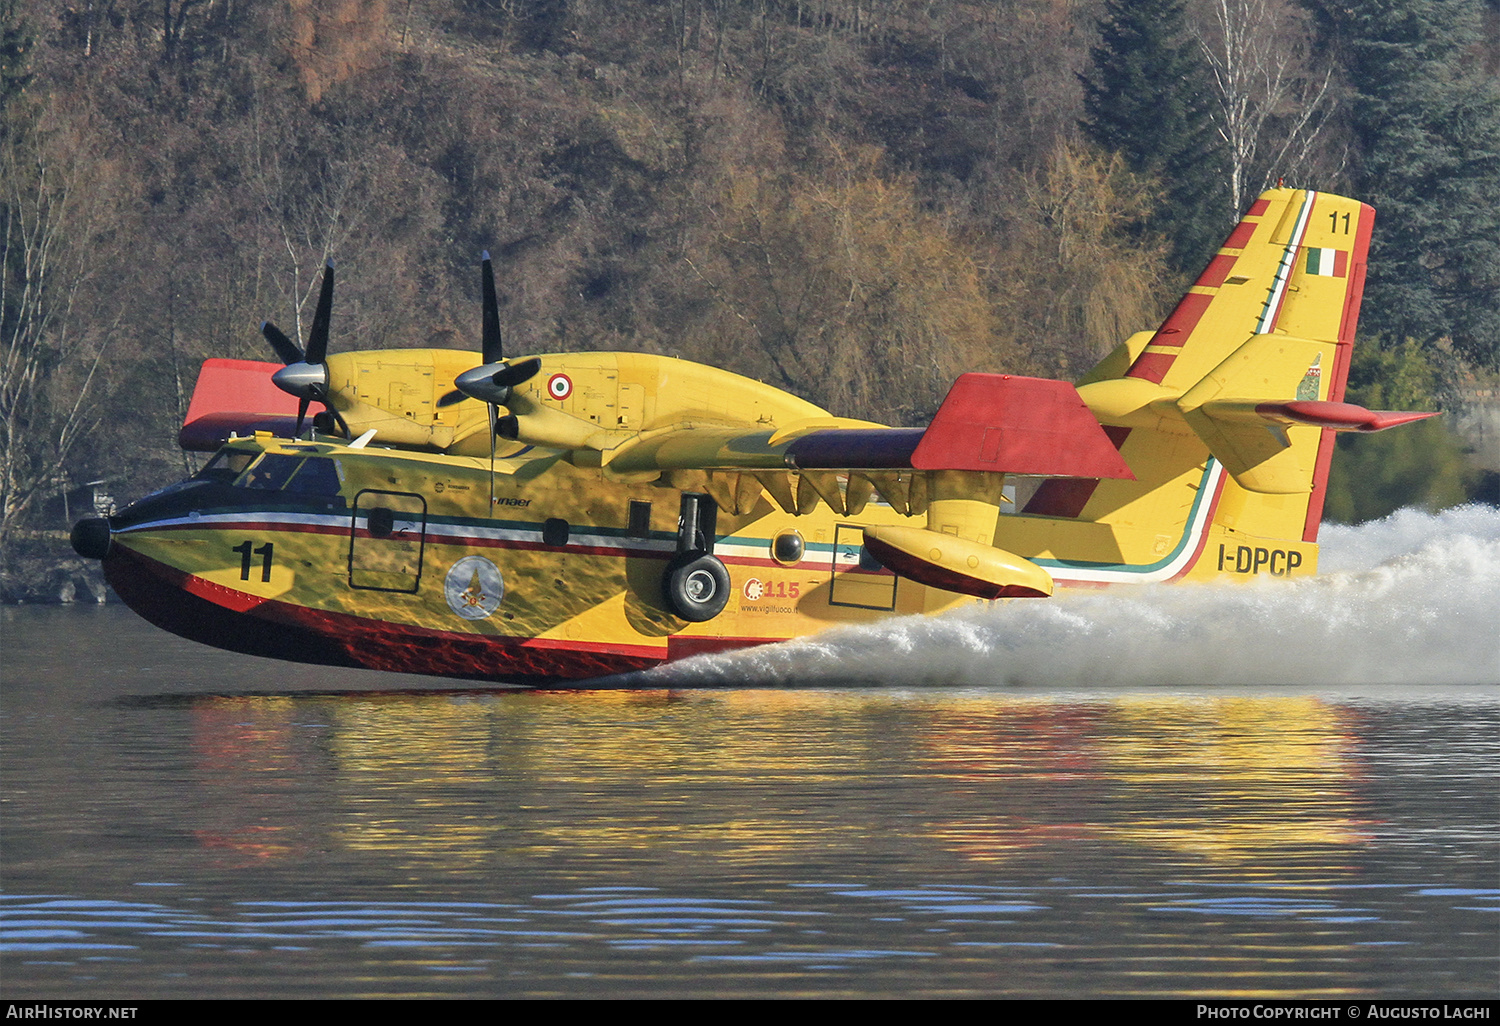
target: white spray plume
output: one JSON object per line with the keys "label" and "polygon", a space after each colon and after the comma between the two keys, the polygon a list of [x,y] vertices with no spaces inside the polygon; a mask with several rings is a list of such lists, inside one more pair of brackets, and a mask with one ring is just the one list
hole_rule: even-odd
{"label": "white spray plume", "polygon": [[1020,600],[975,606],[933,617],[905,617],[762,648],[690,659],[647,675],[668,686],[865,684],[895,686],[951,685],[1068,688],[1246,685],[1500,684],[1500,509],[1468,505],[1437,514],[1408,509],[1357,528],[1326,524],[1321,534],[1320,576],[1289,582],[1152,586],[1096,592],[1062,592],[1051,600]]}

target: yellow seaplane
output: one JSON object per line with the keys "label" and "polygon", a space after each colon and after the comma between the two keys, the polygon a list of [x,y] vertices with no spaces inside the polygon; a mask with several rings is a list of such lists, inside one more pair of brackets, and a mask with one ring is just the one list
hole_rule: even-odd
{"label": "yellow seaplane", "polygon": [[1375,211],[1365,204],[1325,193],[1279,188],[1261,195],[1160,327],[1132,335],[1078,383],[981,372],[961,375],[927,428],[894,428],[839,417],[771,386],[689,361],[620,351],[504,357],[492,267],[482,263],[482,353],[415,349],[328,353],[334,274],[328,266],[305,350],[268,322],[262,329],[282,364],[212,359],[204,364],[179,441],[186,449],[217,452],[196,476],[73,529],[74,549],[101,562],[114,591],[139,614],[166,630],[223,649],[304,662],[536,685],[640,670],[699,653],[759,645],[895,615],[931,614],[976,601],[1050,597],[1057,588],[1148,583],[1313,575],[1334,432],[1382,430],[1432,414],[1372,411],[1343,402]]}

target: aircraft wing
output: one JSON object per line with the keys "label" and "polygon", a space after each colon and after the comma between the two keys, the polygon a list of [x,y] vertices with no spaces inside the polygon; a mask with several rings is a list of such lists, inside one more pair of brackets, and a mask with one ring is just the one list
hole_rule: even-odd
{"label": "aircraft wing", "polygon": [[[743,512],[759,498],[761,485],[789,512],[808,512],[819,498],[844,515],[857,512],[875,490],[901,512],[918,513],[925,505],[925,473],[945,471],[1089,478],[1133,478],[1107,433],[1068,382],[995,374],[968,373],[958,378],[930,425],[924,428],[789,426],[780,430],[686,423],[641,434],[601,454],[601,463],[617,474],[654,472],[703,473],[699,483],[725,508]],[[847,483],[840,490],[837,474],[848,475]]]}
{"label": "aircraft wing", "polygon": [[192,451],[214,452],[233,435],[248,436],[257,431],[269,431],[281,437],[291,437],[297,420],[298,399],[278,389],[271,381],[271,374],[280,369],[280,364],[234,359],[214,358],[204,361],[179,437],[180,447]]}

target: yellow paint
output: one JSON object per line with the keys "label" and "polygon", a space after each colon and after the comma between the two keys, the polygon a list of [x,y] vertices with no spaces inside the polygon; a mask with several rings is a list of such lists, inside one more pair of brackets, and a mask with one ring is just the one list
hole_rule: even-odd
{"label": "yellow paint", "polygon": [[[1306,247],[1350,250],[1372,211],[1349,199],[1280,188],[1264,195],[1265,211],[1247,220],[1247,244],[1219,251],[1222,285],[1207,277],[1189,293],[1207,304],[1183,330],[1134,333],[1080,382],[1079,396],[1115,439],[1135,479],[1078,484],[1076,515],[1002,512],[1002,474],[861,467],[798,472],[787,465],[786,448],[807,432],[876,427],[838,417],[763,383],[683,360],[625,352],[548,354],[498,411],[513,438],[490,439],[490,410],[471,398],[442,405],[457,376],[478,364],[474,352],[423,350],[342,353],[328,358],[331,399],[356,437],[373,428],[373,442],[357,450],[338,438],[295,443],[261,434],[231,443],[233,450],[336,460],[341,488],[320,515],[294,523],[267,505],[269,526],[243,528],[228,520],[119,534],[115,541],[252,604],[265,600],[426,630],[625,651],[665,659],[670,637],[770,641],[904,613],[932,612],[972,601],[860,563],[864,532],[961,574],[1035,588],[1139,580],[1290,577],[1316,572],[1317,545],[1303,540],[1321,430],[1273,423],[1256,410],[1259,403],[1330,398],[1330,384],[1348,359],[1338,335],[1363,267],[1337,277],[1307,273]],[[663,568],[676,550],[679,503],[684,491],[710,496],[718,509],[715,551],[730,572],[730,598],[718,617],[691,625],[668,612],[661,593]],[[770,540],[793,530],[807,542],[801,560],[773,559]],[[273,544],[268,575],[254,551]],[[390,535],[375,536],[382,510],[391,517]],[[1129,374],[1151,361],[1159,380]]]}

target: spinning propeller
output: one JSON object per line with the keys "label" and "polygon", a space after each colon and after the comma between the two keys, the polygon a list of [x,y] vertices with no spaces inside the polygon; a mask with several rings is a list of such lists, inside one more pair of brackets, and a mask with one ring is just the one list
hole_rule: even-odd
{"label": "spinning propeller", "polygon": [[[509,401],[514,388],[536,375],[542,365],[539,358],[529,358],[513,364],[504,361],[503,343],[498,314],[498,303],[492,264],[489,252],[482,253],[482,323],[481,344],[482,364],[455,377],[455,388],[437,400],[439,408],[449,406],[470,397],[486,404],[489,418],[490,462],[490,503],[494,505],[494,470],[496,450],[496,436],[502,432],[498,409]],[[508,416],[505,420],[514,422],[514,418]]]}
{"label": "spinning propeller", "polygon": [[482,258],[482,365],[456,376],[454,389],[439,399],[438,406],[446,407],[470,397],[489,404],[492,422],[498,407],[507,404],[514,387],[532,378],[540,368],[540,359],[532,357],[513,364],[504,361],[502,339],[498,315],[498,304],[491,258],[486,250]]}
{"label": "spinning propeller", "polygon": [[352,437],[348,425],[330,401],[328,386],[329,375],[326,362],[334,281],[334,269],[331,259],[325,266],[318,303],[305,352],[270,321],[263,322],[261,331],[277,355],[287,365],[272,375],[272,381],[280,389],[299,398],[298,412],[294,437],[299,436],[310,403],[315,400],[321,403],[347,437]]}

